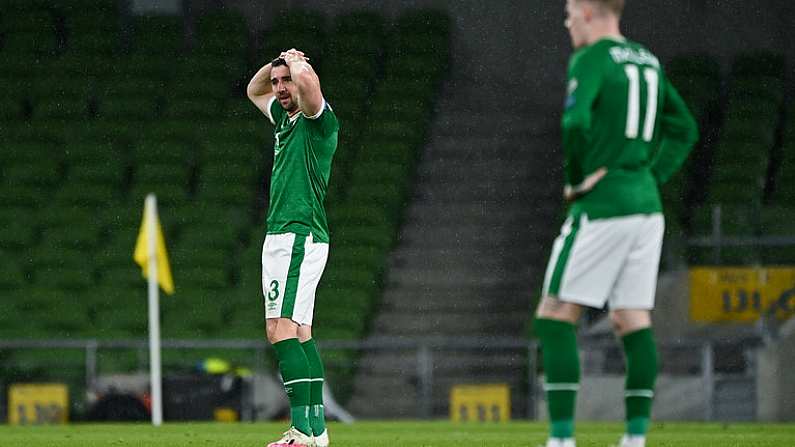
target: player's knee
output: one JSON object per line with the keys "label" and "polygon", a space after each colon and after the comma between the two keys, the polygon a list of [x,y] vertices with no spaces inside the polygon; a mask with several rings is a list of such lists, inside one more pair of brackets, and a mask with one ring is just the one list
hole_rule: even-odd
{"label": "player's knee", "polygon": [[288,338],[295,338],[296,336],[295,332],[291,326],[282,320],[284,319],[276,318],[266,320],[266,333],[268,341],[272,344],[282,341]]}
{"label": "player's knee", "polygon": [[548,296],[544,296],[540,302],[536,312],[536,317],[540,318],[556,320],[567,322],[575,324],[578,320],[581,312],[580,306],[575,304],[563,302],[556,298]]}
{"label": "player's knee", "polygon": [[650,313],[645,310],[618,310],[610,312],[609,314],[612,325],[615,332],[620,335],[624,335],[631,332],[649,327],[651,326],[651,322]]}

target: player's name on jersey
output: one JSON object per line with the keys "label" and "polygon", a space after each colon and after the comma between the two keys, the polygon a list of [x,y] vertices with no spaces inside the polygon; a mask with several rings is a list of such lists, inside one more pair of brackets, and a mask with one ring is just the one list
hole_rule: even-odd
{"label": "player's name on jersey", "polygon": [[610,48],[609,52],[614,62],[618,64],[631,63],[639,65],[646,65],[658,68],[660,66],[658,58],[649,52],[643,49],[636,49],[618,46]]}

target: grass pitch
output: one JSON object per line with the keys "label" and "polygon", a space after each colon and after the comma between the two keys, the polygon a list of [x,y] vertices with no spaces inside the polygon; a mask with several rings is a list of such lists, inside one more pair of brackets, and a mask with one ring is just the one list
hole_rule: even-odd
{"label": "grass pitch", "polygon": [[[212,446],[235,447],[262,447],[279,436],[285,427],[284,423],[229,424],[213,423],[170,423],[158,428],[147,425],[125,424],[74,424],[62,426],[32,426],[22,427],[0,426],[0,447],[114,447],[135,446],[158,447],[195,447]],[[330,423],[331,444],[335,447],[461,447],[536,446],[544,443],[546,436],[546,426],[540,423],[516,422],[501,424],[456,424],[438,421],[434,422],[359,422],[348,425]],[[649,438],[648,447],[774,447],[795,446],[795,424],[726,424],[658,423],[653,426]],[[622,431],[622,424],[580,423],[577,428],[578,447],[605,447],[617,441]]]}

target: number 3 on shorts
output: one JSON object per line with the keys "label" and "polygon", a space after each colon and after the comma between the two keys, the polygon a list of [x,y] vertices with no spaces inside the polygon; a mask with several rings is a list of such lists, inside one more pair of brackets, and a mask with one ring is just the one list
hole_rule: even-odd
{"label": "number 3 on shorts", "polygon": [[279,287],[279,282],[276,280],[272,280],[269,286],[268,298],[270,301],[274,301],[278,298],[280,294]]}

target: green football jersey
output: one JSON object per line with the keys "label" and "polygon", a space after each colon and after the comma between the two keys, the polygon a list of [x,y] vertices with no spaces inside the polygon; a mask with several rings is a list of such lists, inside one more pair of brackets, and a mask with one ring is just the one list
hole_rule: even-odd
{"label": "green football jersey", "polygon": [[272,234],[285,233],[289,232],[304,235],[312,234],[316,242],[329,242],[329,233],[324,203],[327,191],[333,155],[337,149],[339,125],[337,118],[329,105],[325,102],[319,116],[310,119],[300,112],[291,117],[276,100],[270,102],[269,110],[274,124],[274,159],[270,187],[270,199],[267,220],[267,233]]}
{"label": "green football jersey", "polygon": [[587,176],[602,167],[607,167],[608,173],[592,190],[579,198],[571,205],[570,214],[586,213],[591,219],[658,212],[662,210],[658,186],[668,180],[681,166],[698,137],[697,125],[678,93],[666,78],[657,57],[640,44],[624,39],[604,38],[575,52],[571,57],[568,70],[568,91],[562,123],[566,184],[575,187]]}

